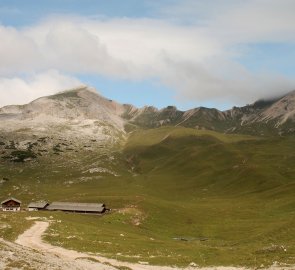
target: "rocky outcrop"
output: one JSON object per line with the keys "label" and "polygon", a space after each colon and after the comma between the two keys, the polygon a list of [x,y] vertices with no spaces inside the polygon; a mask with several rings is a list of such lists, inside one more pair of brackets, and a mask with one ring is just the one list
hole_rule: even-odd
{"label": "rocky outcrop", "polygon": [[242,107],[234,107],[230,110],[222,111],[215,109],[201,107],[185,111],[180,111],[174,106],[169,106],[160,110],[151,106],[146,106],[141,109],[129,104],[121,104],[105,98],[97,93],[94,89],[84,86],[80,88],[62,92],[55,95],[40,98],[26,105],[18,106],[7,106],[0,109],[0,115],[1,127],[5,127],[5,130],[16,130],[30,128],[34,130],[49,129],[54,131],[55,126],[57,131],[62,125],[65,130],[69,130],[69,134],[74,130],[82,135],[93,134],[97,135],[105,133],[113,134],[124,133],[126,124],[146,128],[153,128],[167,125],[182,126],[193,128],[215,130],[221,132],[255,134],[255,135],[278,134],[291,134],[295,133],[294,123],[295,119],[295,91],[292,92],[282,97],[270,100],[260,100],[250,105]]}

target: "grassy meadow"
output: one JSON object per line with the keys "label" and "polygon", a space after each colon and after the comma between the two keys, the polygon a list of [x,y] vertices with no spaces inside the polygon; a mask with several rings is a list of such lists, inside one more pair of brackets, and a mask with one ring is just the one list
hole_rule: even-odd
{"label": "grassy meadow", "polygon": [[32,200],[51,200],[90,202],[103,202],[113,210],[102,216],[46,212],[0,213],[0,236],[12,240],[23,230],[31,225],[33,221],[26,221],[25,216],[43,216],[54,220],[45,237],[50,243],[72,249],[101,254],[110,257],[133,262],[144,261],[154,264],[186,266],[193,261],[200,266],[215,265],[269,266],[276,261],[283,263],[295,263],[295,166],[294,137],[255,137],[243,135],[228,135],[215,132],[179,127],[163,127],[165,128],[133,131],[122,148],[85,150],[46,157],[41,157],[30,163],[13,163],[6,161],[0,162],[0,176],[10,179],[0,185],[0,197],[4,199],[10,195],[20,199],[25,205]]}

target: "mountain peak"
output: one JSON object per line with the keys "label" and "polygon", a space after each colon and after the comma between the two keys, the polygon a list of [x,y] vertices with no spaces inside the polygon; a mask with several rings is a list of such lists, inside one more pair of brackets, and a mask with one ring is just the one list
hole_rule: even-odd
{"label": "mountain peak", "polygon": [[125,109],[124,106],[111,100],[107,99],[102,96],[93,88],[84,85],[76,88],[63,91],[56,94],[39,98],[25,105],[19,106],[7,106],[1,109],[0,110],[0,120],[5,122],[10,125],[12,130],[18,129],[21,127],[31,127],[32,129],[41,128],[46,129],[56,127],[55,129],[67,128],[69,131],[74,129],[74,126],[87,126],[88,132],[85,128],[80,130],[81,133],[90,132],[93,136],[100,133],[106,126],[119,131],[123,131],[124,127],[124,121],[121,117]]}
{"label": "mountain peak", "polygon": [[279,126],[285,123],[290,120],[294,122],[295,114],[295,91],[292,91],[277,100],[262,113],[262,119],[265,120],[270,121],[268,120],[278,119],[276,126],[278,127]]}
{"label": "mountain peak", "polygon": [[0,121],[5,121],[2,127],[6,127],[8,122],[16,128],[33,124],[38,127],[60,124],[71,126],[75,122],[83,123],[92,122],[93,129],[98,128],[97,124],[107,126],[111,126],[118,130],[123,131],[126,123],[130,124],[134,127],[154,128],[166,125],[182,126],[201,129],[210,129],[222,132],[256,134],[288,134],[295,133],[295,128],[293,128],[295,120],[295,91],[290,92],[282,97],[270,99],[259,100],[253,104],[242,107],[234,107],[231,110],[223,111],[201,107],[185,111],[180,111],[174,106],[169,106],[160,110],[152,106],[145,106],[141,109],[131,105],[119,103],[101,96],[94,88],[82,85],[76,88],[65,90],[50,96],[42,97],[28,104],[19,106],[7,106],[0,109]]}
{"label": "mountain peak", "polygon": [[79,97],[79,94],[87,92],[93,94],[98,95],[96,96],[101,96],[97,91],[95,88],[87,86],[88,85],[81,85],[81,86],[74,88],[65,90],[58,92],[55,94],[48,96],[48,98],[55,99],[62,98],[75,97]]}

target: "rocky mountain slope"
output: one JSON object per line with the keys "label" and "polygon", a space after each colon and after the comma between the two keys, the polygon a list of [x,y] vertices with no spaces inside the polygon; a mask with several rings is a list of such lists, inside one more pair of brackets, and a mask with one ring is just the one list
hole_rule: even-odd
{"label": "rocky mountain slope", "polygon": [[234,107],[230,110],[222,111],[215,109],[201,107],[185,111],[179,111],[175,106],[169,106],[163,109],[159,110],[153,107],[146,107],[139,109],[130,108],[122,115],[132,123],[147,128],[152,128],[166,125],[181,126],[199,129],[206,129],[229,133],[240,133],[256,135],[283,135],[295,133],[295,90],[283,97],[271,100],[262,100],[258,101],[253,104],[242,107]]}
{"label": "rocky mountain slope", "polygon": [[[260,135],[269,134],[286,134],[295,132],[293,125],[295,120],[295,90],[282,97],[271,100],[261,100],[249,105],[242,107],[234,107],[230,110],[222,111],[212,108],[208,108],[200,107],[186,111],[180,111],[174,106],[169,106],[160,110],[151,106],[147,106],[140,108],[127,104],[123,105],[100,96],[95,90],[88,87],[79,88],[59,93],[55,95],[40,98],[28,104],[20,106],[14,105],[4,107],[0,109],[0,120],[1,124],[0,129],[10,130],[12,131],[31,128],[40,132],[46,128],[67,127],[62,132],[72,136],[75,130],[80,136],[84,135],[99,134],[101,135],[107,133],[111,130],[120,132],[124,132],[124,127],[131,125],[147,128],[153,128],[168,125],[189,127],[199,129],[206,129],[219,131],[229,133],[248,133]],[[102,129],[107,126],[108,132]]]}
{"label": "rocky mountain slope", "polygon": [[0,152],[2,157],[8,159],[15,161],[23,161],[35,159],[36,157],[50,154],[61,155],[67,152],[77,152],[82,148],[90,151],[95,148],[101,149],[100,153],[104,153],[103,148],[105,150],[119,144],[124,136],[124,121],[120,116],[124,111],[124,106],[100,96],[92,89],[85,87],[63,92],[50,96],[40,98],[26,105],[17,105],[7,106],[0,109]]}
{"label": "rocky mountain slope", "polygon": [[150,106],[139,108],[126,104],[121,104],[103,97],[93,89],[85,86],[67,91],[50,96],[40,98],[25,105],[13,105],[0,108],[0,154],[4,158],[16,161],[30,160],[49,153],[61,155],[65,152],[78,151],[78,149],[110,148],[123,142],[127,132],[140,128],[154,128],[164,126],[180,126],[198,129],[206,129],[226,133],[237,133],[257,135],[286,135],[295,133],[295,91],[280,98],[266,101],[262,100],[243,107],[234,107],[230,110],[222,111],[201,107],[185,111],[178,110],[173,106],[169,106],[160,110]]}
{"label": "rocky mountain slope", "polygon": [[[119,130],[123,130],[123,122],[120,116],[124,110],[123,106],[115,102],[106,99],[97,94],[94,90],[86,87],[81,88],[59,93],[55,95],[40,98],[28,104],[20,106],[17,105],[7,106],[0,109],[0,121],[6,124],[5,130],[12,130],[23,127],[40,127],[39,128],[49,127],[53,125],[72,125],[87,124],[87,120],[98,126],[106,125]],[[81,129],[82,134],[86,132],[86,129]]]}

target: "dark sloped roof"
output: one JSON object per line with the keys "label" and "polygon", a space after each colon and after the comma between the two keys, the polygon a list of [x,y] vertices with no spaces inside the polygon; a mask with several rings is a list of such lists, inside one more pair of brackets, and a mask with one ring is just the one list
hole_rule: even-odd
{"label": "dark sloped roof", "polygon": [[1,202],[1,204],[3,204],[11,200],[12,200],[20,204],[21,204],[21,201],[16,199],[16,198],[11,197]]}
{"label": "dark sloped roof", "polygon": [[55,210],[72,211],[91,212],[102,212],[105,210],[105,206],[104,204],[96,203],[82,203],[64,202],[52,202],[51,204],[46,207],[46,209],[51,210]]}
{"label": "dark sloped roof", "polygon": [[33,202],[29,203],[28,208],[39,208],[41,209],[45,208],[48,204],[48,202],[44,201],[41,201],[37,202]]}

